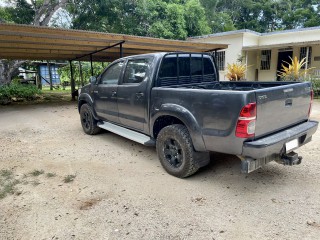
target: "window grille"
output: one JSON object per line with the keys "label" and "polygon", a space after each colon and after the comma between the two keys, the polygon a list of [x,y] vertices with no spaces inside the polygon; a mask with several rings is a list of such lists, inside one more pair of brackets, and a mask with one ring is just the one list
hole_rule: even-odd
{"label": "window grille", "polygon": [[219,71],[224,71],[225,69],[225,51],[218,51],[220,52],[216,52],[216,56],[215,57],[217,66]]}
{"label": "window grille", "polygon": [[304,58],[308,58],[306,59],[306,63],[305,67],[309,68],[311,66],[312,52],[312,47],[301,47],[300,50],[300,61]]}
{"label": "window grille", "polygon": [[261,53],[261,63],[260,70],[270,70],[271,56],[271,50],[262,50]]}

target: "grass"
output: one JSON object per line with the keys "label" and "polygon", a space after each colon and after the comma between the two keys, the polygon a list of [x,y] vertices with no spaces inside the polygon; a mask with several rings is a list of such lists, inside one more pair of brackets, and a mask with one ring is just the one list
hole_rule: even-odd
{"label": "grass", "polygon": [[13,174],[14,173],[10,170],[1,170],[0,172],[0,176],[3,178],[7,179],[12,178]]}
{"label": "grass", "polygon": [[30,182],[33,186],[37,186],[41,183],[37,180],[32,181]]}
{"label": "grass", "polygon": [[30,172],[30,175],[34,176],[34,177],[44,174],[44,170],[35,170],[37,169],[33,170],[34,171]]}
{"label": "grass", "polygon": [[60,87],[57,89],[53,88],[53,91],[52,89],[51,91],[49,86],[43,86],[42,89],[43,92],[56,92],[63,93],[67,92],[69,93],[71,92],[71,88],[72,87],[68,86],[64,89],[61,87]]}
{"label": "grass", "polygon": [[50,173],[50,172],[46,174],[47,179],[48,178],[51,178],[56,176],[56,173]]}
{"label": "grass", "polygon": [[64,177],[64,183],[68,183],[73,182],[76,176],[77,175],[68,175]]}
{"label": "grass", "polygon": [[[0,171],[0,200],[4,198],[10,194],[14,194],[18,195],[22,194],[22,191],[17,189],[17,185],[20,185],[22,188],[22,185],[27,185],[29,184],[35,187],[42,183],[37,178],[33,178],[31,177],[36,177],[41,175],[45,173],[45,171],[36,169],[31,172],[23,174],[20,178],[17,178],[12,170],[4,169]],[[72,182],[76,176],[77,175],[67,175],[64,180],[67,184],[67,182]],[[56,173],[49,172],[44,175],[48,178],[56,177]]]}
{"label": "grass", "polygon": [[20,183],[20,181],[14,178],[13,172],[10,170],[1,170],[0,173],[0,199],[6,198],[5,197],[9,194],[14,194],[15,192],[15,186]]}

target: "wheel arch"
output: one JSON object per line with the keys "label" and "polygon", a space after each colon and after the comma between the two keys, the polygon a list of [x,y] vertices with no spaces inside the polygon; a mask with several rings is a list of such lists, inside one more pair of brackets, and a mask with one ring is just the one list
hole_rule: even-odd
{"label": "wheel arch", "polygon": [[82,93],[78,98],[78,112],[80,113],[81,106],[84,104],[88,104],[91,107],[93,115],[96,120],[98,120],[98,119],[95,109],[93,107],[93,100],[90,95],[86,93]]}
{"label": "wheel arch", "polygon": [[157,113],[152,116],[151,121],[151,125],[150,130],[152,137],[156,139],[160,131],[165,127],[174,124],[181,124],[187,127],[193,143],[194,147],[196,151],[207,151],[202,137],[202,132],[200,127],[197,121],[190,111],[183,107],[175,104],[163,104]]}

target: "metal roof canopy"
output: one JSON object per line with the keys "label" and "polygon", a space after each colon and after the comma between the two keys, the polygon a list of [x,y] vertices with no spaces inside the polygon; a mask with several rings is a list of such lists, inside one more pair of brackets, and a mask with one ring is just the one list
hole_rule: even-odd
{"label": "metal roof canopy", "polygon": [[157,52],[208,52],[227,48],[228,44],[218,44],[182,41],[152,38],[118,34],[103,33],[99,32],[43,27],[29,25],[11,24],[6,24],[0,23],[0,58],[9,59],[34,60],[68,60],[70,65],[71,75],[71,87],[72,99],[75,100],[75,81],[73,77],[72,61],[76,60],[87,61],[91,61],[91,74],[93,75],[92,61],[101,62],[110,62],[122,57],[133,55]]}
{"label": "metal roof canopy", "polygon": [[45,27],[40,27],[29,25],[7,24],[0,23],[0,58],[11,59],[36,60],[68,60],[77,59],[82,56],[81,61],[90,61],[90,54],[95,53],[93,56],[93,61],[112,61],[118,58],[121,46],[120,43],[123,42],[123,57],[132,55],[156,52],[172,52],[176,51],[197,52],[207,52],[227,48],[228,44],[217,44],[161,39],[118,34],[103,33],[99,32],[76,30],[65,29]]}

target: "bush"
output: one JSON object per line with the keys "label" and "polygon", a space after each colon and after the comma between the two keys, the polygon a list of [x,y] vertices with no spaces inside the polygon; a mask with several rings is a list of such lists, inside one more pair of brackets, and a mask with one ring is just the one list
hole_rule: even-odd
{"label": "bush", "polygon": [[314,96],[317,98],[319,98],[320,96],[320,79],[313,79],[309,80],[311,81],[314,92]]}
{"label": "bush", "polygon": [[3,86],[0,86],[0,104],[7,104],[14,100],[16,101],[19,100],[23,101],[24,100],[32,100],[36,99],[38,94],[41,94],[41,92],[36,86],[32,85],[25,85],[13,83],[12,84]]}
{"label": "bush", "polygon": [[227,68],[228,72],[227,71],[226,77],[231,81],[239,81],[244,79],[247,67],[247,65],[245,64],[243,64],[239,62],[240,63],[227,64]]}

